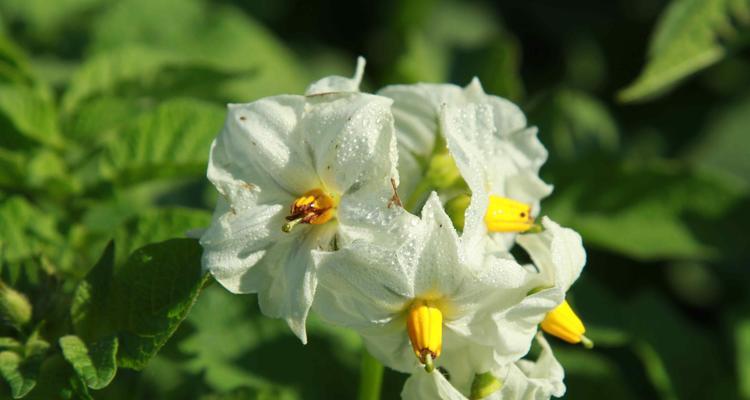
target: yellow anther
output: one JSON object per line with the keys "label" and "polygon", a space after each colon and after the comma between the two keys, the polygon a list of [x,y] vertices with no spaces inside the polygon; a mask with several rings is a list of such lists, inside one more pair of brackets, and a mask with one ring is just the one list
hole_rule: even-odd
{"label": "yellow anther", "polygon": [[533,226],[534,220],[531,214],[531,206],[508,198],[492,195],[489,198],[489,203],[485,217],[485,221],[487,228],[490,232],[525,232]]}
{"label": "yellow anther", "polygon": [[584,334],[586,330],[581,320],[572,309],[565,299],[560,305],[548,313],[541,324],[541,328],[546,332],[563,340],[569,343],[575,344],[583,342],[584,346],[588,348],[593,347],[593,342],[587,338]]}
{"label": "yellow anther", "polygon": [[433,362],[440,354],[442,349],[442,328],[443,316],[441,311],[434,303],[427,301],[418,299],[413,302],[409,310],[407,318],[407,330],[415,354],[421,363],[425,365],[425,369],[430,372],[434,369]]}
{"label": "yellow anther", "polygon": [[296,225],[301,223],[317,225],[323,224],[334,218],[337,204],[334,196],[319,189],[314,189],[305,193],[293,201],[290,209],[290,213],[286,218],[287,222],[282,227],[282,231],[286,232],[290,232]]}

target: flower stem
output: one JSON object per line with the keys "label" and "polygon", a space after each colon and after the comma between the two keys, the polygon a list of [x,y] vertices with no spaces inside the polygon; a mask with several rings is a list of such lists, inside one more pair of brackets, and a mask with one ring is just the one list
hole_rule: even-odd
{"label": "flower stem", "polygon": [[357,400],[380,400],[380,394],[384,368],[367,350],[363,348],[362,355],[362,361],[360,369],[360,385]]}

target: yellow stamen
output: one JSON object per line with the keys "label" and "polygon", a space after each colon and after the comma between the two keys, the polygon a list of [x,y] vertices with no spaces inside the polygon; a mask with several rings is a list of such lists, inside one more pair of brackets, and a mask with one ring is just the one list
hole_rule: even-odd
{"label": "yellow stamen", "polygon": [[425,369],[430,373],[434,368],[433,361],[440,355],[442,348],[442,324],[443,316],[441,311],[435,305],[430,302],[422,300],[416,300],[410,307],[407,318],[407,330],[415,354],[421,363],[425,365]]}
{"label": "yellow stamen", "polygon": [[525,232],[533,226],[534,219],[531,214],[531,206],[511,199],[493,195],[489,196],[489,203],[485,217],[485,221],[487,228],[490,232]]}
{"label": "yellow stamen", "polygon": [[584,334],[586,330],[581,320],[572,309],[566,299],[557,307],[548,313],[541,324],[541,328],[546,332],[563,340],[569,343],[575,344],[583,342],[584,346],[588,348],[593,347],[593,342],[587,338]]}
{"label": "yellow stamen", "polygon": [[290,210],[290,214],[286,218],[288,222],[282,226],[282,231],[286,232],[290,232],[296,225],[301,223],[317,225],[323,224],[335,217],[335,212],[337,203],[333,195],[322,191],[321,189],[314,189],[305,193],[293,201]]}

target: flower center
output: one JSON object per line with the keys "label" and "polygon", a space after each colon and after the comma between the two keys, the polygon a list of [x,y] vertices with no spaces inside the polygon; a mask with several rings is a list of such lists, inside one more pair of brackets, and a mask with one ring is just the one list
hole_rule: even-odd
{"label": "flower center", "polygon": [[425,369],[430,372],[434,369],[433,362],[440,354],[442,349],[442,327],[443,315],[440,309],[432,302],[419,299],[413,302],[408,312],[407,321],[407,330],[415,354],[421,363],[425,365]]}
{"label": "flower center", "polygon": [[488,208],[484,218],[487,228],[491,232],[523,232],[528,230],[533,226],[534,220],[531,214],[531,206],[508,198],[492,195],[490,195]]}
{"label": "flower center", "polygon": [[323,224],[335,217],[335,212],[337,205],[335,198],[332,194],[326,193],[320,189],[314,189],[305,193],[293,201],[290,209],[290,213],[286,218],[287,222],[282,227],[282,231],[289,232],[298,224],[303,223],[317,225]]}
{"label": "flower center", "polygon": [[589,348],[593,346],[593,342],[584,336],[586,330],[581,320],[572,309],[566,300],[547,314],[540,327],[546,332],[567,342],[574,344],[583,342],[584,346]]}

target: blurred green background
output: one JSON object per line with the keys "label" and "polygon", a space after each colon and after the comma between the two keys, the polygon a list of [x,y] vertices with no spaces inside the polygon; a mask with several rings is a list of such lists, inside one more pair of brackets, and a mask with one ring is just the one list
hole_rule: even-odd
{"label": "blurred green background", "polygon": [[[750,302],[749,239],[750,127],[750,4],[744,0],[488,1],[371,1],[93,0],[1,0],[0,13],[0,278],[31,299],[34,325],[52,345],[30,398],[57,398],[50,387],[66,385],[52,367],[56,339],[72,329],[68,315],[73,289],[98,260],[110,238],[126,249],[182,235],[187,229],[207,225],[215,195],[204,177],[209,145],[222,126],[224,105],[282,93],[301,93],[310,81],[332,73],[351,77],[357,54],[368,58],[363,90],[373,91],[390,83],[449,82],[464,85],[477,75],[487,91],[519,103],[551,153],[542,175],[556,190],[543,204],[543,213],[581,232],[589,255],[588,266],[569,296],[597,345],[592,351],[553,340],[554,351],[566,369],[567,399],[750,399]],[[167,344],[142,372],[121,368],[108,388],[89,392],[96,399],[139,399],[354,398],[358,384],[361,343],[356,335],[310,320],[310,343],[303,347],[282,322],[261,317],[254,296],[231,296],[217,284],[209,284]],[[405,376],[387,370],[382,398],[398,398]],[[19,333],[3,325],[0,336],[11,337]],[[7,384],[0,395],[11,396]]]}

